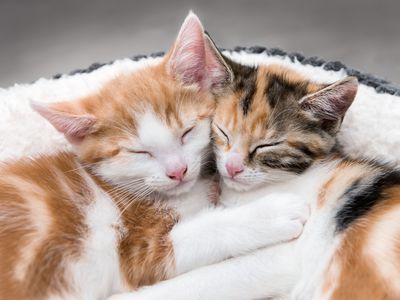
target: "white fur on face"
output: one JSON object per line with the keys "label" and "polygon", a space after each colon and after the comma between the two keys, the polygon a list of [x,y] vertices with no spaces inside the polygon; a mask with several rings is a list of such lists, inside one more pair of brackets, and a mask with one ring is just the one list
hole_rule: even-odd
{"label": "white fur on face", "polygon": [[[187,128],[195,126],[191,132],[185,136],[182,142],[182,135],[186,128],[175,129],[170,127],[153,112],[148,110],[144,113],[137,116],[138,124],[138,132],[137,137],[132,136],[130,140],[123,141],[123,148],[138,151],[148,152],[148,154],[144,153],[133,153],[125,151],[119,155],[101,163],[97,171],[101,176],[115,184],[122,185],[129,188],[138,194],[144,196],[152,192],[158,192],[168,195],[175,195],[183,193],[189,190],[197,180],[200,173],[202,159],[205,151],[210,141],[210,125],[208,120],[195,122],[195,118],[189,118],[183,122],[187,124]],[[174,180],[168,177],[167,170],[173,168],[178,165],[187,165],[187,171],[182,181]]]}
{"label": "white fur on face", "polygon": [[239,191],[248,191],[262,186],[266,184],[291,179],[294,175],[289,172],[277,169],[262,169],[257,166],[250,166],[245,164],[243,171],[233,178],[227,173],[226,164],[229,160],[233,151],[237,156],[237,153],[242,154],[244,160],[246,155],[240,152],[240,138],[236,138],[229,151],[226,152],[218,147],[215,148],[217,166],[218,170],[226,185],[230,188]]}

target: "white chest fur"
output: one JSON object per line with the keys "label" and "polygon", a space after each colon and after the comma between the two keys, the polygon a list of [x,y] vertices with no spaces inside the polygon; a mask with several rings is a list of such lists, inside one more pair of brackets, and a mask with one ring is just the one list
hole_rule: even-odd
{"label": "white chest fur", "polygon": [[278,245],[271,248],[272,255],[276,255],[280,253],[282,263],[288,263],[287,270],[293,270],[293,274],[296,278],[294,292],[288,299],[313,299],[317,291],[315,289],[318,285],[319,281],[322,277],[321,274],[336,246],[333,236],[334,229],[333,216],[335,210],[329,207],[323,209],[317,208],[317,204],[318,194],[323,184],[327,181],[336,165],[337,161],[332,163],[322,164],[311,168],[300,176],[288,181],[245,192],[237,192],[224,186],[222,190],[221,201],[225,206],[239,206],[254,200],[262,198],[273,193],[293,193],[301,196],[305,201],[309,203],[311,210],[311,214],[309,219],[300,238],[292,242]]}
{"label": "white chest fur", "polygon": [[199,180],[189,192],[183,194],[178,196],[172,197],[168,201],[168,205],[177,211],[181,218],[182,219],[186,219],[196,214],[209,207],[213,205],[209,200],[209,192],[210,180]]}
{"label": "white chest fur", "polygon": [[224,185],[222,188],[221,203],[227,207],[241,205],[261,198],[272,193],[293,193],[302,196],[311,205],[311,209],[315,205],[319,190],[322,185],[330,175],[330,171],[335,167],[336,162],[326,164],[322,164],[312,167],[301,175],[280,183],[267,184],[257,189],[249,190],[251,191],[240,192],[233,190]]}
{"label": "white chest fur", "polygon": [[116,292],[124,291],[120,268],[118,252],[118,247],[119,231],[115,228],[119,228],[120,222],[119,211],[110,197],[93,184],[90,184],[95,195],[95,201],[86,209],[86,224],[89,229],[84,241],[83,253],[80,258],[69,266],[70,276],[74,292],[78,297],[72,295],[71,299],[80,299],[84,300],[103,299]]}

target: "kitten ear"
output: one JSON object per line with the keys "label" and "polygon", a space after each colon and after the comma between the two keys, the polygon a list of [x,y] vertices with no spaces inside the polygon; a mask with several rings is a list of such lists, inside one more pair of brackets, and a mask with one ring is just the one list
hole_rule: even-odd
{"label": "kitten ear", "polygon": [[78,115],[73,113],[70,104],[66,103],[58,103],[54,104],[46,105],[36,102],[31,102],[31,107],[38,113],[53,125],[55,129],[64,134],[67,140],[72,144],[79,144],[89,133],[93,132],[93,127],[96,122],[96,118],[90,114]]}
{"label": "kitten ear", "polygon": [[356,77],[347,77],[330,85],[315,93],[308,95],[301,99],[299,103],[301,108],[312,113],[317,118],[321,120],[323,129],[329,131],[327,132],[335,133],[339,130],[340,126],[346,112],[355,98],[358,87],[358,81]]}
{"label": "kitten ear", "polygon": [[213,90],[225,85],[230,82],[232,76],[232,72],[222,58],[211,39],[205,36],[203,27],[199,19],[194,13],[190,12],[186,18],[181,28],[171,53],[168,59],[167,67],[170,74],[179,79],[186,85],[196,85],[203,89],[209,89]]}
{"label": "kitten ear", "polygon": [[225,87],[230,84],[233,80],[234,76],[232,70],[223,57],[223,56],[208,33],[209,32],[205,32],[206,49],[207,59],[207,70],[208,74],[213,80],[211,88],[217,91]]}

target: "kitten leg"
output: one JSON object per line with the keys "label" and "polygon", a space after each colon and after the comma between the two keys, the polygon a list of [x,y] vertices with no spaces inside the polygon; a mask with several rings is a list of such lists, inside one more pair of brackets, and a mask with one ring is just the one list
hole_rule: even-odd
{"label": "kitten leg", "polygon": [[299,269],[296,258],[294,248],[294,241],[289,243],[278,245],[268,248],[262,249],[245,256],[233,258],[217,264],[204,267],[181,275],[172,279],[147,287],[140,289],[136,292],[131,293],[119,294],[111,297],[109,300],[154,300],[158,299],[179,300],[187,299],[194,300],[234,300],[271,298],[276,299],[288,299],[291,291],[297,280]]}
{"label": "kitten leg", "polygon": [[172,230],[170,236],[174,247],[175,271],[176,275],[207,265],[215,263],[250,252],[263,247],[294,239],[300,235],[304,224],[308,216],[309,210],[304,200],[293,194],[272,194],[263,198],[239,207],[212,210],[201,213],[195,217],[177,224]]}

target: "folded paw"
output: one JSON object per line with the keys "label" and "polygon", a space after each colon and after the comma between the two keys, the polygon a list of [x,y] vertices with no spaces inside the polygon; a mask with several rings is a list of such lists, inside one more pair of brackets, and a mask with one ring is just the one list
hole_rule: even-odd
{"label": "folded paw", "polygon": [[308,218],[310,213],[309,206],[305,200],[296,194],[284,193],[274,193],[276,194],[271,194],[255,201],[250,209],[253,210],[255,220],[259,218],[261,223],[264,218],[264,223],[273,243],[288,241],[299,237]]}

